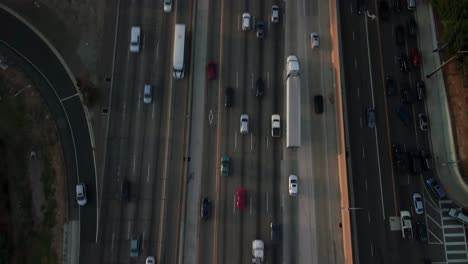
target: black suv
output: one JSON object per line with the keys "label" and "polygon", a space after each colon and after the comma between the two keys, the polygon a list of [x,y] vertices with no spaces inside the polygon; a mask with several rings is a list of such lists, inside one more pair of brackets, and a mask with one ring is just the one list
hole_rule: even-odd
{"label": "black suv", "polygon": [[321,95],[316,95],[314,96],[315,112],[318,114],[323,113],[323,96]]}
{"label": "black suv", "polygon": [[394,11],[397,12],[401,12],[401,0],[393,0]]}
{"label": "black suv", "polygon": [[416,21],[412,18],[410,18],[407,22],[407,31],[409,36],[411,37],[415,37],[417,33],[417,26]]}
{"label": "black suv", "polygon": [[396,44],[402,46],[400,45],[404,45],[405,41],[405,38],[404,27],[400,25],[396,27],[395,30]]}
{"label": "black suv", "polygon": [[395,80],[390,76],[386,76],[385,78],[386,90],[388,96],[392,96],[396,94],[397,92],[397,84]]}
{"label": "black suv", "polygon": [[264,38],[265,30],[265,25],[263,21],[262,20],[258,20],[256,24],[256,34],[257,38],[262,39]]}
{"label": "black suv", "polygon": [[398,58],[398,62],[400,67],[400,71],[406,73],[410,72],[409,71],[409,66],[407,57],[403,52]]}
{"label": "black suv", "polygon": [[425,98],[425,85],[423,81],[421,80],[416,83],[416,84],[418,99],[419,101],[423,101]]}
{"label": "black suv", "polygon": [[413,151],[409,153],[409,158],[410,166],[412,173],[416,174],[420,174],[422,171],[421,157],[417,151]]}
{"label": "black suv", "polygon": [[201,216],[203,220],[207,220],[209,218],[211,209],[211,200],[205,197],[206,198],[203,198],[201,206]]}
{"label": "black suv", "polygon": [[402,145],[398,144],[393,144],[392,146],[393,166],[396,169],[405,169],[406,167],[406,157],[404,149]]}
{"label": "black suv", "polygon": [[387,2],[385,1],[381,1],[379,2],[379,6],[380,18],[383,20],[388,20],[389,18],[389,6]]}
{"label": "black suv", "polygon": [[263,78],[259,78],[256,82],[256,97],[259,97],[260,98],[264,96],[264,83],[262,79]]}
{"label": "black suv", "polygon": [[421,150],[421,155],[423,162],[423,168],[425,171],[429,171],[433,169],[432,157],[430,153],[423,150]]}
{"label": "black suv", "polygon": [[227,89],[226,87],[224,100],[225,102],[225,107],[232,107],[233,103],[233,95],[234,91],[233,88],[229,87]]}

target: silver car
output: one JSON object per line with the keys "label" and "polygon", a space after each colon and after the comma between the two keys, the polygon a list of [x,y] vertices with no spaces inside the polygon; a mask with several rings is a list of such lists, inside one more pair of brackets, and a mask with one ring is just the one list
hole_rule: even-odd
{"label": "silver car", "polygon": [[320,41],[319,34],[317,32],[313,32],[312,34],[311,32],[311,44],[312,48],[318,48],[320,45]]}
{"label": "silver car", "polygon": [[247,134],[249,131],[248,126],[249,120],[249,116],[246,114],[242,114],[240,118],[240,133],[243,134]]}

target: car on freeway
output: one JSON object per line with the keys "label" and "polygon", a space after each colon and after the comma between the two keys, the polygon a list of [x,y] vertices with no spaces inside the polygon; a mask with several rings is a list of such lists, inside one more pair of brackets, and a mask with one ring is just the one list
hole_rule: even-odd
{"label": "car on freeway", "polygon": [[250,19],[251,17],[249,13],[243,13],[242,16],[242,29],[245,31],[250,30]]}
{"label": "car on freeway", "polygon": [[233,103],[234,92],[233,88],[229,87],[228,86],[225,90],[224,101],[225,107],[228,107],[226,108],[232,107]]}
{"label": "car on freeway", "polygon": [[262,39],[264,38],[265,32],[265,22],[264,24],[263,20],[257,20],[256,25],[256,34],[257,38]]}
{"label": "car on freeway", "polygon": [[146,258],[146,262],[144,263],[149,264],[156,264],[155,257],[153,256],[149,256]]}
{"label": "car on freeway", "polygon": [[240,133],[243,134],[247,134],[249,131],[248,127],[249,123],[249,116],[246,114],[242,114],[240,118]]}
{"label": "car on freeway", "polygon": [[164,12],[166,13],[170,13],[172,10],[172,0],[164,0]]}
{"label": "car on freeway", "polygon": [[416,230],[418,237],[419,241],[423,242],[427,242],[428,238],[427,228],[425,224],[421,222],[416,222]]}
{"label": "car on freeway", "polygon": [[404,149],[403,145],[399,144],[393,144],[392,147],[393,167],[396,169],[405,169],[407,168],[406,161],[406,153]]}
{"label": "car on freeway", "polygon": [[320,41],[319,34],[317,32],[313,32],[312,34],[311,32],[311,47],[314,48],[318,48],[320,45]]}
{"label": "car on freeway", "polygon": [[226,155],[223,155],[221,159],[221,175],[225,177],[229,176],[230,172],[230,157]]}
{"label": "car on freeway", "polygon": [[86,186],[84,182],[83,182],[76,184],[76,199],[79,206],[83,206],[87,204],[87,199]]}
{"label": "car on freeway", "polygon": [[408,153],[409,155],[409,160],[411,171],[414,174],[420,174],[422,171],[421,157],[417,151],[412,151]]}
{"label": "car on freeway", "polygon": [[296,196],[298,193],[298,177],[295,175],[290,175],[288,179],[289,185],[289,192],[290,196]]}
{"label": "car on freeway", "polygon": [[324,112],[323,96],[322,95],[315,95],[314,98],[315,113],[319,114]]}
{"label": "car on freeway", "polygon": [[394,80],[392,76],[388,76],[388,74],[385,78],[386,93],[388,96],[392,96],[396,94],[397,92],[397,85],[396,80]]}
{"label": "car on freeway", "polygon": [[387,2],[385,1],[380,1],[379,4],[379,8],[380,18],[384,21],[388,20],[390,15],[389,8],[389,6]]}
{"label": "car on freeway", "polygon": [[211,200],[208,198],[206,197],[202,199],[201,206],[201,217],[203,220],[207,220],[209,218],[211,210]]}
{"label": "car on freeway", "polygon": [[412,102],[412,95],[410,90],[408,86],[405,85],[400,89],[401,101],[404,104],[411,104]]}
{"label": "car on freeway", "polygon": [[440,199],[444,199],[446,197],[446,193],[445,191],[440,184],[436,178],[432,177],[428,179],[427,178],[426,183]]}
{"label": "car on freeway", "polygon": [[411,37],[415,37],[417,33],[417,26],[416,22],[414,18],[410,18],[407,22],[407,31],[409,36]]}
{"label": "car on freeway", "polygon": [[215,62],[211,61],[209,61],[207,66],[208,80],[215,80],[216,78],[216,66]]}
{"label": "car on freeway", "polygon": [[401,8],[402,4],[401,5],[401,0],[393,0],[394,13],[395,12],[401,12]]}
{"label": "car on freeway", "polygon": [[262,98],[264,95],[264,80],[263,82],[262,78],[258,78],[256,82],[256,97]]}
{"label": "car on freeway", "polygon": [[417,48],[412,48],[411,51],[411,59],[414,67],[418,67],[420,65],[421,61],[421,57],[419,52]]}
{"label": "car on freeway", "polygon": [[139,256],[140,246],[140,238],[137,237],[133,237],[130,244],[130,257],[137,257]]}
{"label": "car on freeway", "polygon": [[278,245],[280,242],[280,228],[281,230],[280,224],[279,224],[272,222],[270,224],[270,232],[271,240],[274,245]]}
{"label": "car on freeway", "polygon": [[126,179],[124,179],[122,183],[122,201],[130,202],[130,182]]}
{"label": "car on freeway", "polygon": [[274,23],[278,23],[279,21],[279,6],[277,5],[273,5],[271,9],[271,22]]}
{"label": "car on freeway", "polygon": [[422,113],[419,113],[418,116],[419,123],[419,127],[421,131],[428,131],[429,127],[429,121],[427,115]]}
{"label": "car on freeway", "polygon": [[422,149],[420,154],[423,160],[423,170],[428,171],[432,170],[433,168],[433,166],[432,157],[430,153]]}
{"label": "car on freeway", "polygon": [[148,83],[144,85],[144,95],[143,100],[145,104],[151,104],[152,100],[152,88],[151,84]]}
{"label": "car on freeway", "polygon": [[395,29],[395,40],[397,45],[401,46],[405,44],[405,36],[404,27],[402,25],[398,25]]}
{"label": "car on freeway", "polygon": [[421,80],[417,82],[416,85],[417,92],[418,98],[419,101],[423,101],[425,98],[425,93],[426,95],[425,89],[425,85],[423,81]]}
{"label": "car on freeway", "polygon": [[246,207],[246,200],[247,192],[245,189],[241,188],[238,188],[236,192],[236,207],[241,210],[245,209]]}
{"label": "car on freeway", "polygon": [[367,124],[369,128],[375,128],[376,124],[376,121],[375,112],[374,108],[367,108]]}
{"label": "car on freeway", "polygon": [[424,207],[422,197],[419,193],[414,193],[413,196],[413,203],[414,209],[417,215],[418,213],[419,215],[424,213]]}
{"label": "car on freeway", "polygon": [[397,57],[398,62],[400,67],[400,71],[406,73],[410,72],[409,71],[409,67],[407,58],[405,54],[403,53],[401,53],[401,55]]}
{"label": "car on freeway", "polygon": [[403,104],[398,106],[394,107],[394,111],[397,115],[400,120],[401,120],[404,125],[404,126],[409,127],[410,123],[410,113]]}

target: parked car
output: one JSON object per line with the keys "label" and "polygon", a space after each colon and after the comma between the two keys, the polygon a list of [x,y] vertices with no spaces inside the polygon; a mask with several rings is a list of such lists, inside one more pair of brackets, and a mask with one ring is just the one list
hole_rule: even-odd
{"label": "parked car", "polygon": [[395,29],[395,36],[396,44],[401,46],[405,44],[405,38],[404,27],[402,25],[398,25]]}
{"label": "parked car", "polygon": [[392,96],[396,94],[397,92],[397,84],[395,80],[390,76],[386,76],[385,78],[386,92],[388,96]]}
{"label": "parked car", "polygon": [[318,48],[320,45],[320,40],[319,36],[317,32],[313,32],[312,34],[311,32],[311,47],[314,48]]}
{"label": "parked car", "polygon": [[321,112],[322,114],[324,110],[323,101],[323,96],[321,95],[315,95],[314,98],[315,113],[320,114]]}
{"label": "parked car", "polygon": [[426,183],[440,199],[444,199],[446,197],[446,193],[445,191],[440,184],[436,178],[432,177],[428,179],[427,178]]}
{"label": "parked car", "polygon": [[409,36],[411,37],[415,37],[417,33],[417,25],[415,20],[413,19],[415,18],[410,18],[407,22],[407,31]]}
{"label": "parked car", "polygon": [[225,107],[230,108],[228,107],[232,107],[233,103],[234,92],[233,88],[229,87],[228,86],[225,90],[225,98],[224,96]]}
{"label": "parked car", "polygon": [[375,128],[376,124],[375,112],[374,108],[367,108],[367,124],[369,128]]}
{"label": "parked car", "polygon": [[416,225],[416,227],[418,238],[421,242],[427,242],[428,238],[428,236],[427,229],[425,224],[421,222],[417,222]]}
{"label": "parked car", "polygon": [[396,169],[405,169],[407,168],[406,161],[406,153],[402,145],[400,144],[393,144],[392,147],[393,167]]}
{"label": "parked car", "polygon": [[298,193],[298,177],[295,175],[290,175],[288,179],[289,183],[289,192],[290,196],[296,196]]}
{"label": "parked car", "polygon": [[414,209],[417,215],[418,213],[419,215],[424,213],[424,207],[422,197],[419,193],[414,193],[413,196],[413,203]]}
{"label": "parked car", "polygon": [[264,24],[263,20],[257,20],[256,27],[256,34],[257,38],[262,39],[264,38],[265,32],[265,22]]}
{"label": "parked car", "polygon": [[416,84],[418,99],[419,101],[423,101],[425,98],[425,93],[426,95],[425,89],[425,85],[423,81],[421,80],[416,83]]}
{"label": "parked car", "polygon": [[245,189],[241,188],[238,188],[236,192],[236,206],[237,208],[242,210],[246,208],[246,199],[247,191]]}
{"label": "parked car", "polygon": [[86,187],[85,183],[81,182],[76,185],[76,199],[79,206],[83,206],[87,204],[87,198]]}
{"label": "parked car", "polygon": [[226,155],[223,155],[221,159],[221,175],[226,177],[229,176],[230,172],[230,157]]}
{"label": "parked car", "polygon": [[216,78],[216,66],[215,62],[211,61],[208,64],[207,68],[208,76],[208,80],[215,80]]}
{"label": "parked car", "polygon": [[271,9],[271,22],[274,23],[278,23],[279,21],[279,6],[277,5],[273,5]]}
{"label": "parked car", "polygon": [[429,121],[427,117],[428,116],[422,113],[419,113],[418,116],[419,123],[419,127],[421,131],[428,131],[429,127]]}
{"label": "parked car", "polygon": [[406,73],[410,72],[409,71],[409,67],[407,58],[405,54],[403,53],[397,58],[400,67],[400,71]]}
{"label": "parked car", "polygon": [[211,200],[206,197],[202,199],[201,206],[201,216],[203,220],[207,220],[209,218],[211,210]]}
{"label": "parked car", "polygon": [[419,52],[417,48],[412,48],[411,51],[411,59],[414,67],[418,67],[420,65],[421,61],[421,57]]}
{"label": "parked car", "polygon": [[385,1],[380,1],[379,4],[379,8],[380,18],[384,21],[388,20],[390,15],[389,12],[389,6],[387,2]]}
{"label": "parked car", "polygon": [[172,0],[164,0],[164,12],[166,13],[170,13],[172,10]]}
{"label": "parked car", "polygon": [[396,12],[401,12],[401,0],[393,0],[393,5],[395,13]]}
{"label": "parked car", "polygon": [[424,150],[421,150],[421,156],[423,160],[423,168],[425,171],[429,171],[433,169],[432,157],[430,153]]}
{"label": "parked car", "polygon": [[263,82],[262,78],[258,78],[256,82],[256,97],[262,98],[264,95],[264,80]]}

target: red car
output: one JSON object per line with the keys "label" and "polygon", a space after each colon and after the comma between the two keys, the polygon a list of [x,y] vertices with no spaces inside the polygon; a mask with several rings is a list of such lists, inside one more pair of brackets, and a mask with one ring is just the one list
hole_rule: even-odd
{"label": "red car", "polygon": [[421,62],[421,58],[419,52],[417,48],[412,48],[411,51],[411,57],[413,64],[414,67],[419,66]]}
{"label": "red car", "polygon": [[242,210],[246,208],[246,199],[247,191],[245,189],[241,188],[239,188],[236,192],[236,206],[237,208]]}
{"label": "red car", "polygon": [[216,64],[212,61],[211,60],[208,64],[207,70],[208,72],[208,80],[215,80],[216,78]]}

